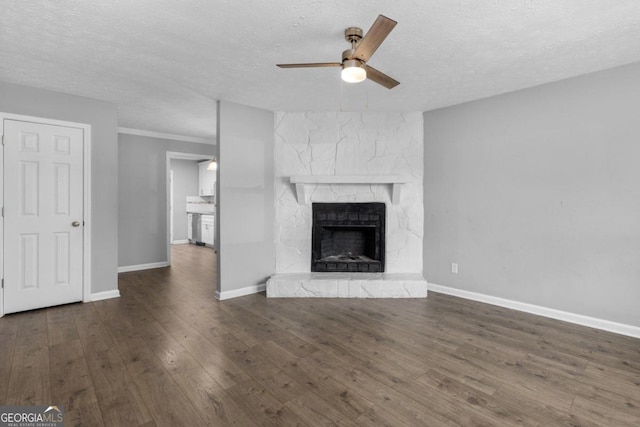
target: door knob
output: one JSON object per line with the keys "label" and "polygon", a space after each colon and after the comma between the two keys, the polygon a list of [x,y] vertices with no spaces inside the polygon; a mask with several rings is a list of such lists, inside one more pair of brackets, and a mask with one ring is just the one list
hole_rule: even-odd
{"label": "door knob", "polygon": [[77,227],[81,224],[77,221],[73,221],[71,225],[74,227]]}

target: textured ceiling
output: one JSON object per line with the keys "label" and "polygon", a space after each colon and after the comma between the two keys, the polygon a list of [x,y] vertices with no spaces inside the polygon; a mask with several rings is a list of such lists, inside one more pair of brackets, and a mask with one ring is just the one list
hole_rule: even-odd
{"label": "textured ceiling", "polygon": [[[640,61],[640,1],[636,0],[433,0],[429,1],[325,0],[218,1],[202,0],[113,0],[91,1],[69,0],[2,0],[0,7],[0,80],[48,89],[115,102],[119,110],[119,126],[206,138],[215,136],[215,100],[222,99],[276,111],[425,111],[634,62]],[[368,63],[402,82],[391,91],[369,81],[354,85],[341,82],[338,68],[300,69],[279,69],[274,64],[290,62],[338,62],[342,51],[349,48],[342,35],[347,26],[361,26],[365,32],[380,13],[398,21],[398,25]]]}

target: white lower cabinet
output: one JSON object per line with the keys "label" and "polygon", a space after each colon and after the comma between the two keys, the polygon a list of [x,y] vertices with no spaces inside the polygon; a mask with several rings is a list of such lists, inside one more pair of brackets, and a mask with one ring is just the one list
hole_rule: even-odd
{"label": "white lower cabinet", "polygon": [[193,236],[193,227],[194,215],[187,213],[187,232],[189,241],[193,243],[200,242],[205,244],[208,246],[214,246],[215,234],[215,226],[214,215],[196,215],[195,217],[200,219],[200,236]]}
{"label": "white lower cabinet", "polygon": [[201,224],[202,242],[213,247],[214,243],[214,215],[201,215]]}

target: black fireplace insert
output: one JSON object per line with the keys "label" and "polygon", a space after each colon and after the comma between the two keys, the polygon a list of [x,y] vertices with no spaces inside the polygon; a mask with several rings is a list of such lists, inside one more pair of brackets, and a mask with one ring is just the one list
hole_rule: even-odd
{"label": "black fireplace insert", "polygon": [[386,207],[384,203],[313,203],[312,249],[311,272],[384,272],[385,262],[385,219]]}

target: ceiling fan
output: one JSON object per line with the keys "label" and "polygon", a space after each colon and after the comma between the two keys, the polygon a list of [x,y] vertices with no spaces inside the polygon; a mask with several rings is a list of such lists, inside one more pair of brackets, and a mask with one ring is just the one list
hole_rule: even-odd
{"label": "ceiling fan", "polygon": [[389,76],[366,64],[370,58],[393,29],[396,26],[397,22],[380,14],[364,37],[362,29],[357,27],[350,27],[345,30],[345,40],[351,44],[351,48],[346,50],[342,54],[342,62],[314,63],[282,64],[277,64],[278,67],[285,68],[337,67],[342,67],[341,77],[345,82],[355,83],[363,81],[367,78],[389,89],[391,89],[400,83]]}

